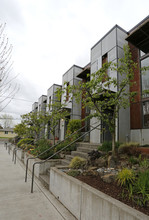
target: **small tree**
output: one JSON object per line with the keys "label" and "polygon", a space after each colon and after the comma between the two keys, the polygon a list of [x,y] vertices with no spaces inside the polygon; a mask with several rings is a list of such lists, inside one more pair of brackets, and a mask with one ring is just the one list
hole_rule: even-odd
{"label": "small tree", "polygon": [[45,127],[45,125],[47,122],[47,118],[44,114],[37,112],[30,112],[32,113],[25,114],[20,117],[22,117],[22,121],[20,126],[24,126],[25,132],[26,132],[26,136],[30,137],[34,137],[36,141],[39,138],[40,134]]}
{"label": "small tree", "polygon": [[60,121],[60,119],[65,119],[65,117],[69,115],[69,113],[65,108],[65,104],[61,103],[62,89],[57,89],[57,91],[55,93],[55,100],[51,100],[51,102],[48,107],[49,107],[50,111],[46,116],[47,116],[47,120],[50,124],[50,132],[51,132],[53,136],[54,144],[55,146],[55,136],[56,130],[59,125]]}
{"label": "small tree", "polygon": [[[134,71],[137,67],[137,64],[132,61],[131,54],[128,46],[124,46],[124,58],[119,59],[118,63],[115,64],[111,62],[105,63],[101,69],[91,75],[91,79],[85,83],[80,82],[79,86],[73,86],[69,88],[78,103],[81,99],[84,107],[88,107],[91,111],[89,117],[91,118],[95,117],[102,121],[108,126],[112,136],[112,148],[113,156],[115,153],[115,122],[118,117],[118,113],[121,108],[125,109],[129,106],[132,101],[133,103],[137,91],[131,92],[129,88],[136,82],[133,81],[134,77]],[[117,79],[108,75],[108,70],[118,72],[119,79]],[[114,88],[112,92],[111,87]]]}
{"label": "small tree", "polygon": [[27,125],[22,122],[19,124],[15,125],[14,130],[14,131],[18,136],[22,138],[27,137],[29,137],[28,133],[28,129]]}

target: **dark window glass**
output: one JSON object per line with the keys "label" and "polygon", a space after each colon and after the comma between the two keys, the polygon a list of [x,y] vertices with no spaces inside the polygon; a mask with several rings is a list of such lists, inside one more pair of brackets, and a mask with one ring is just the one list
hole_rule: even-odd
{"label": "dark window glass", "polygon": [[149,127],[149,100],[148,102],[144,102],[143,105],[143,121],[144,127]]}
{"label": "dark window glass", "polygon": [[[149,70],[143,73],[142,74],[142,92],[143,98],[145,98],[149,97],[149,94],[146,93],[146,91],[149,91]],[[149,57],[146,58],[141,61],[141,67],[149,66]]]}

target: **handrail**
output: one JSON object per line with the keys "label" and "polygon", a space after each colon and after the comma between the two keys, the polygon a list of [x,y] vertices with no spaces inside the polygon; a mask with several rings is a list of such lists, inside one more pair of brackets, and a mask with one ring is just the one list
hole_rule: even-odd
{"label": "handrail", "polygon": [[43,161],[39,161],[34,163],[32,169],[32,174],[31,189],[31,193],[33,193],[34,176],[35,166],[36,164],[40,164],[44,163],[59,153],[64,150],[68,147],[76,142],[81,138],[85,136],[89,133],[95,129],[100,125],[102,124],[98,124],[98,125],[86,132],[79,137],[75,140],[73,141],[69,144],[64,147],[58,151],[56,152],[45,160]]}
{"label": "handrail", "polygon": [[7,151],[7,144],[9,143],[5,142],[5,144],[4,144],[6,148]]}
{"label": "handrail", "polygon": [[26,167],[25,178],[25,182],[27,182],[27,178],[28,168],[28,161],[31,159],[35,159],[47,152],[54,148],[65,141],[69,138],[73,136],[73,135],[77,133],[81,130],[86,127],[86,125],[82,127],[73,133],[71,134],[63,140],[61,142],[57,143],[46,150],[39,154],[35,157],[31,157],[27,158],[26,163]]}

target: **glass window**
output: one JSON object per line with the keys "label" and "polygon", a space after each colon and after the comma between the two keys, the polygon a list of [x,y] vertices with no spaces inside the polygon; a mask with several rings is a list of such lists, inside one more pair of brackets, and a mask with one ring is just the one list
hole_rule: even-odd
{"label": "glass window", "polygon": [[[142,74],[142,92],[143,98],[145,98],[149,97],[149,94],[146,94],[147,89],[149,92],[149,70],[143,73]],[[149,66],[149,57],[146,58],[141,61],[141,67]]]}
{"label": "glass window", "polygon": [[144,102],[143,105],[143,123],[144,127],[149,127],[149,100],[148,102]]}
{"label": "glass window", "polygon": [[8,131],[5,131],[5,134],[8,134]]}

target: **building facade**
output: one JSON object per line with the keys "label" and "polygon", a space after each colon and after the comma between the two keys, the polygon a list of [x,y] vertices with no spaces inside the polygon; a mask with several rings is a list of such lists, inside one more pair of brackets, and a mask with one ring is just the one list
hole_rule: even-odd
{"label": "building facade", "polygon": [[[149,92],[149,70],[144,74],[140,71],[140,67],[149,66],[149,16],[142,21],[128,32],[119,26],[117,24],[91,48],[91,52],[90,63],[83,67],[78,66],[74,65],[62,76],[62,89],[66,88],[65,89],[65,93],[62,94],[61,101],[65,106],[65,108],[69,111],[69,115],[66,120],[62,119],[60,120],[60,124],[58,136],[59,136],[60,140],[64,140],[68,122],[71,119],[83,119],[89,114],[89,110],[83,108],[81,102],[78,104],[69,92],[69,85],[78,85],[80,81],[83,83],[90,79],[86,77],[89,73],[91,78],[92,74],[99,70],[105,62],[109,62],[118,63],[118,60],[124,56],[123,46],[127,44],[129,45],[132,56],[133,61],[137,63],[137,68],[134,73],[134,81],[136,82],[131,88],[127,87],[132,91],[137,91],[135,102],[130,104],[130,107],[126,109],[120,108],[118,118],[116,121],[116,140],[121,142],[136,141],[143,145],[149,143],[149,93],[145,92],[148,90]],[[93,143],[102,143],[111,140],[111,136],[109,130],[107,126],[101,122],[98,122],[102,124],[97,129],[90,133],[88,140]],[[56,99],[54,97],[56,87],[60,88],[61,86],[55,84],[51,86],[47,92],[47,96],[41,96],[38,101],[38,111],[51,111],[53,110],[48,108],[49,103]],[[118,72],[109,70],[107,74],[111,77],[116,78],[118,82],[122,79]],[[93,118],[89,121],[81,123],[83,127],[86,122],[87,131],[95,123],[97,122],[97,119]],[[112,92],[116,92],[119,88],[114,87],[110,86],[109,90]],[[34,104],[34,111],[36,111],[37,104]],[[102,128],[106,128],[104,132],[101,132]]]}

